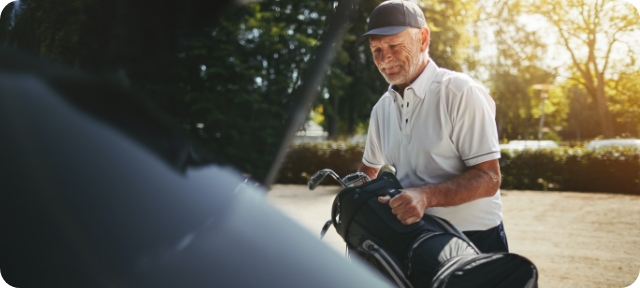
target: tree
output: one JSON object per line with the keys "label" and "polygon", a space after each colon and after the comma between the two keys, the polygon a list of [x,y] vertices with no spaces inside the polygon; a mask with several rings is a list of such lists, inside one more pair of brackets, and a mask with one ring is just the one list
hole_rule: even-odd
{"label": "tree", "polygon": [[569,98],[569,111],[567,117],[569,131],[573,132],[572,138],[581,141],[585,139],[591,139],[600,135],[600,129],[598,125],[598,114],[593,100],[588,95],[585,89],[579,84],[570,80],[560,84]]}
{"label": "tree", "polygon": [[557,31],[561,44],[571,56],[571,62],[579,77],[572,78],[583,86],[596,105],[603,135],[607,138],[615,136],[614,121],[608,103],[606,88],[608,79],[613,75],[612,64],[618,56],[615,51],[629,51],[622,57],[631,57],[631,63],[636,56],[633,52],[628,35],[640,29],[640,21],[635,9],[628,3],[603,0],[537,0],[527,3],[528,13],[539,15],[545,18]]}
{"label": "tree", "polygon": [[220,25],[206,30],[185,49],[185,59],[189,64],[191,76],[181,78],[192,90],[184,92],[191,110],[189,116],[184,118],[186,127],[191,127],[191,132],[202,139],[215,151],[223,151],[227,158],[257,179],[262,179],[281,141],[278,137],[288,108],[292,101],[291,91],[299,84],[300,78],[318,42],[333,7],[326,2],[287,0],[270,0],[245,6],[241,12],[223,18]]}
{"label": "tree", "polygon": [[611,101],[610,105],[611,111],[618,125],[617,131],[624,131],[622,135],[636,137],[640,136],[640,69],[630,71],[626,71],[619,74],[616,79],[608,81],[608,89]]}
{"label": "tree", "polygon": [[327,130],[331,138],[335,139],[341,134],[353,134],[359,124],[368,123],[370,113],[373,106],[388,86],[384,79],[377,70],[370,55],[368,44],[356,46],[355,41],[358,37],[366,32],[366,25],[369,14],[382,0],[360,1],[352,18],[341,47],[328,75],[325,86],[317,105],[322,105],[325,115]]}
{"label": "tree", "polygon": [[[495,53],[492,57],[485,59],[483,65],[488,69],[490,93],[496,102],[496,119],[498,126],[499,134],[502,139],[529,139],[536,136],[541,115],[540,104],[540,92],[531,88],[534,84],[553,83],[555,75],[554,71],[546,66],[544,62],[548,47],[543,41],[539,31],[532,31],[514,15],[521,15],[523,6],[521,0],[495,1],[481,1],[482,13],[482,19],[479,24],[481,37],[486,39],[495,38]],[[562,117],[566,112],[561,105],[564,98],[556,89],[549,93],[550,97],[544,104],[546,119],[544,123],[553,126],[557,126],[563,123]]]}
{"label": "tree", "polygon": [[475,26],[480,16],[480,11],[476,5],[476,1],[465,0],[457,1],[421,0],[419,3],[423,10],[431,32],[431,41],[429,49],[430,56],[440,67],[450,69],[456,71],[471,70],[475,69],[477,62],[474,52],[479,48],[479,41],[476,35],[473,35],[471,27]]}
{"label": "tree", "polygon": [[2,20],[0,38],[3,45],[17,50],[26,51],[80,70],[108,75],[128,83],[140,94],[145,95],[179,123],[196,140],[241,170],[262,180],[281,142],[278,138],[292,98],[291,92],[300,82],[299,78],[313,55],[319,39],[334,8],[334,3],[308,0],[267,0],[229,10],[213,1],[200,0],[170,1],[57,0],[51,1],[21,0],[22,12],[12,27]]}

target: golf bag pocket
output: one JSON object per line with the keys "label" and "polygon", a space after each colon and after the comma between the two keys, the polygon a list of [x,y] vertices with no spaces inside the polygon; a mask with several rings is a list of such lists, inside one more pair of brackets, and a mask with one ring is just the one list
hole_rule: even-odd
{"label": "golf bag pocket", "polygon": [[415,287],[428,287],[432,281],[441,265],[448,260],[454,257],[462,255],[478,255],[479,253],[475,247],[465,239],[457,235],[446,232],[425,232],[414,240],[409,249],[405,266],[406,268],[406,276]]}
{"label": "golf bag pocket", "polygon": [[526,258],[516,254],[510,253],[491,253],[493,254],[467,255],[453,257],[442,264],[432,282],[430,287],[439,288],[453,288],[458,287],[462,288],[487,287],[505,288],[516,287],[535,288],[537,285],[538,272],[534,264]]}

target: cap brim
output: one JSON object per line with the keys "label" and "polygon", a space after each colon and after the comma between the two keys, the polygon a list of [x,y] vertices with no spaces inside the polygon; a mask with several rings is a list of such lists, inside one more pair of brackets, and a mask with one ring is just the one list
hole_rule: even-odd
{"label": "cap brim", "polygon": [[356,44],[357,46],[361,45],[367,40],[369,36],[373,35],[386,36],[395,35],[402,32],[411,26],[388,26],[386,27],[382,27],[371,30],[361,36],[356,40]]}

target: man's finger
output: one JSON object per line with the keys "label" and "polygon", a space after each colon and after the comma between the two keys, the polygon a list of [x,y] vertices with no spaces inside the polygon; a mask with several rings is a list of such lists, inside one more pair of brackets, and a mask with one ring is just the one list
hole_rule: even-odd
{"label": "man's finger", "polygon": [[398,206],[400,207],[392,208],[392,212],[394,215],[398,215],[398,216],[402,214],[409,214],[407,210],[408,210],[408,208],[403,206]]}
{"label": "man's finger", "polygon": [[410,217],[408,218],[403,221],[400,221],[405,225],[410,225],[419,221],[420,219],[421,218],[414,217]]}
{"label": "man's finger", "polygon": [[385,204],[389,202],[391,198],[389,197],[391,196],[380,196],[379,198],[378,196],[378,201],[381,203]]}
{"label": "man's finger", "polygon": [[392,209],[397,207],[401,205],[404,201],[403,193],[401,193],[393,198],[389,201],[389,205]]}

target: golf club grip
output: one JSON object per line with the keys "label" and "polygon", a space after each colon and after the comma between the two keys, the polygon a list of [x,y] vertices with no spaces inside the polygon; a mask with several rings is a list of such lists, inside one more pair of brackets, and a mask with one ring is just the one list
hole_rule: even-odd
{"label": "golf club grip", "polygon": [[382,191],[377,193],[378,196],[390,196],[388,197],[392,198],[396,196],[401,193],[399,190],[395,189],[389,189],[391,190]]}

